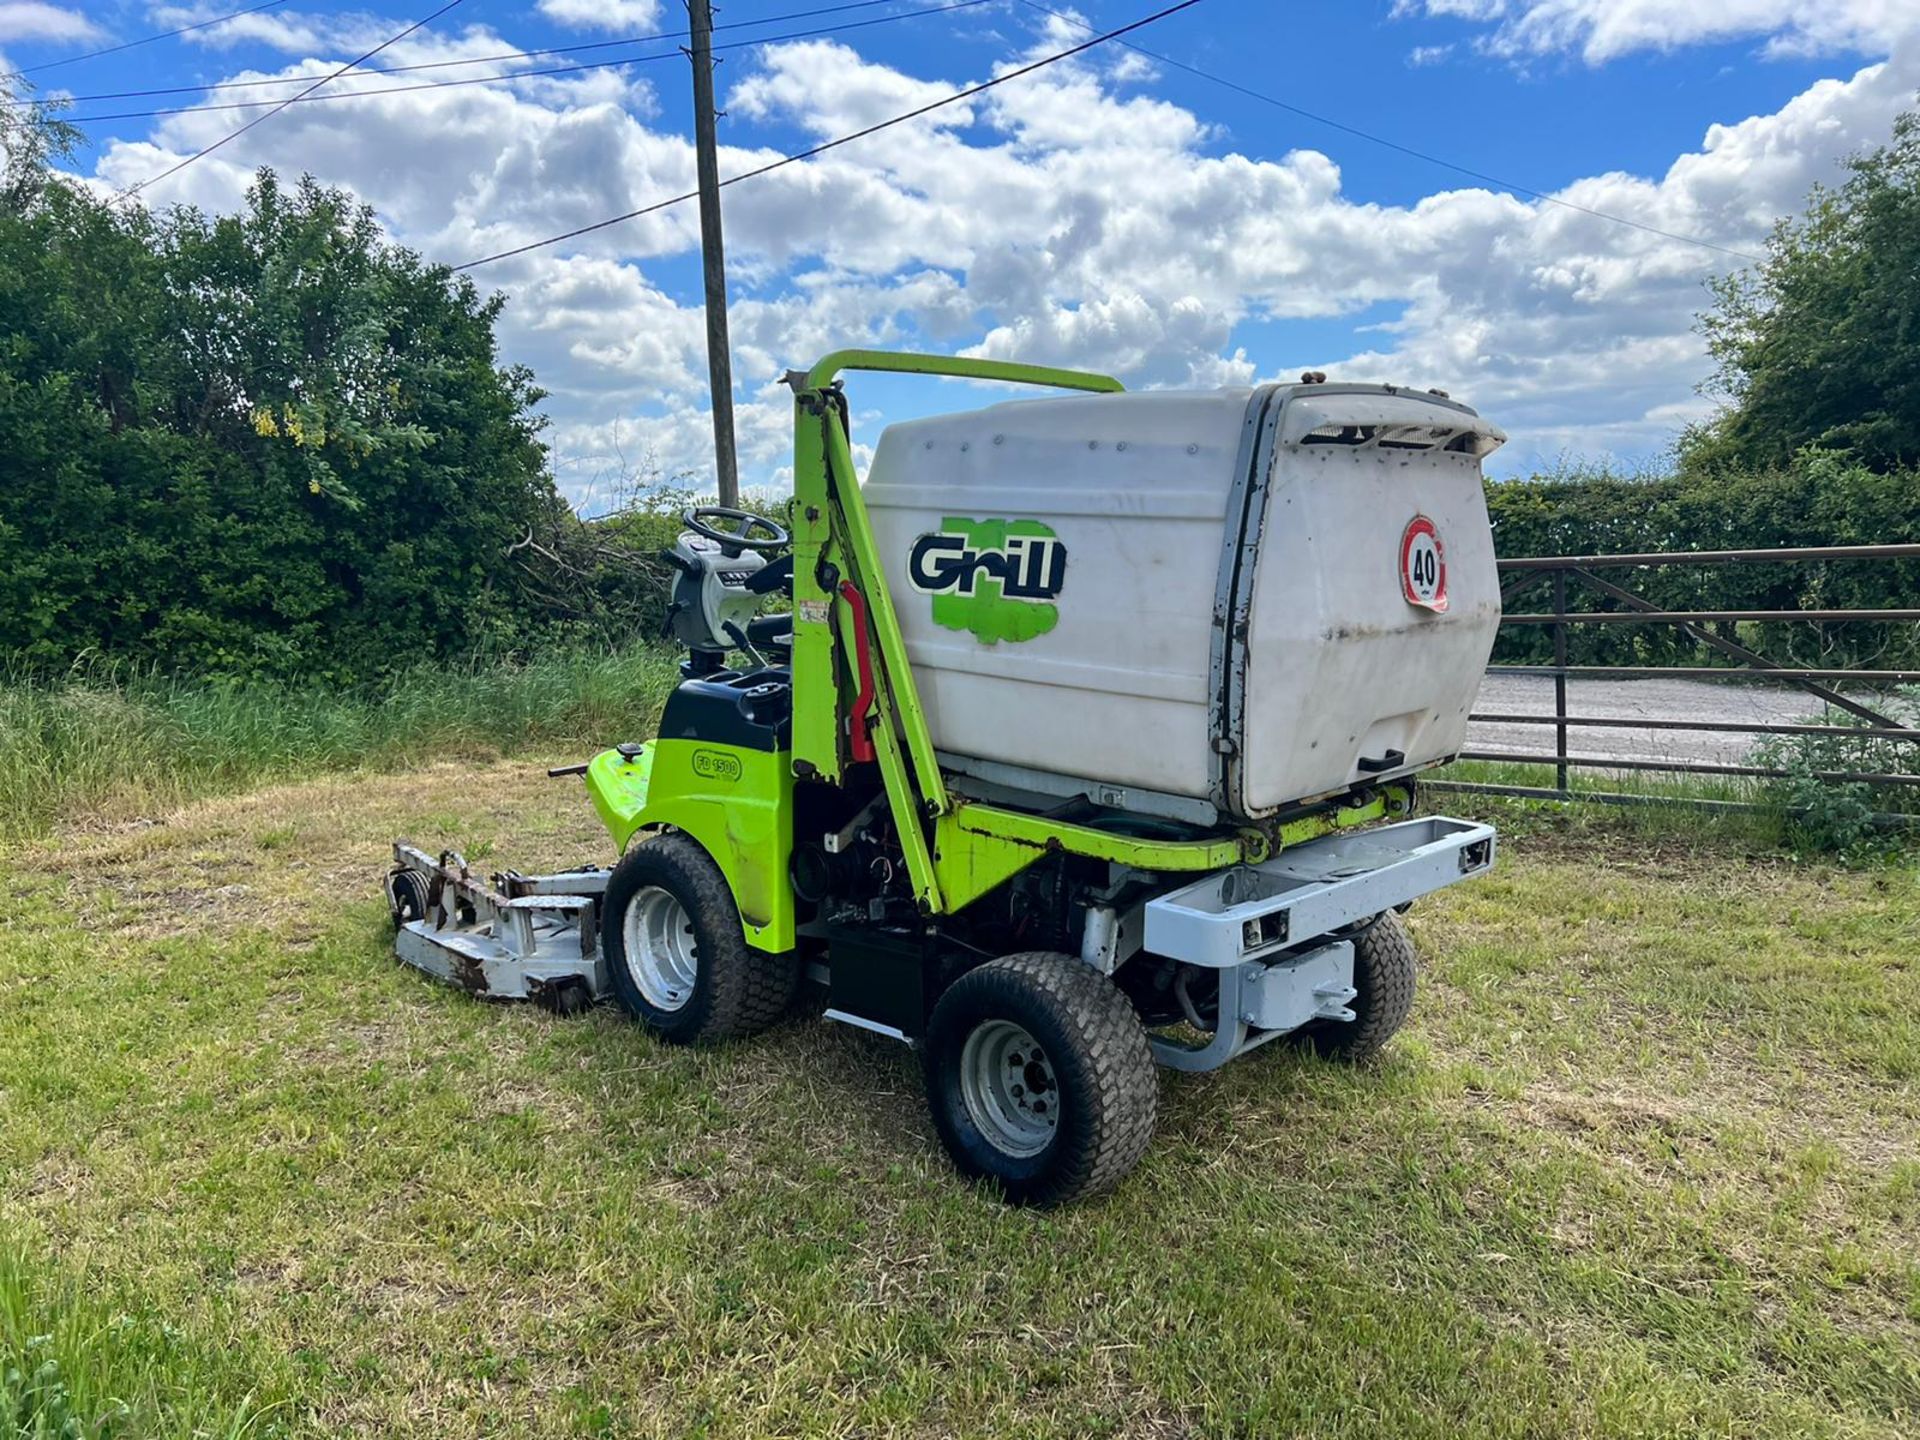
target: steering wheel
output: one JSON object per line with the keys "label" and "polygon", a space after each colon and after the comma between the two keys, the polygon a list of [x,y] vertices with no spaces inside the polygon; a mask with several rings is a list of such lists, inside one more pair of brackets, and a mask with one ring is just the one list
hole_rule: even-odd
{"label": "steering wheel", "polygon": [[[720,544],[729,554],[744,551],[767,553],[783,549],[790,545],[790,537],[785,528],[765,516],[736,508],[704,504],[683,513],[683,522],[690,531]],[[731,529],[720,529],[706,523],[706,516],[733,522]],[[755,530],[766,531],[764,538],[754,538]]]}

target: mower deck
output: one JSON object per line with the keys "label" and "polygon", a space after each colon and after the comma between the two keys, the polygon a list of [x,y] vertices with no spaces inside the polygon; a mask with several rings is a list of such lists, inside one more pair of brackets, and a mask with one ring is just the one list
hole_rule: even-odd
{"label": "mower deck", "polygon": [[396,927],[395,951],[400,960],[485,999],[534,1001],[565,1014],[583,1009],[608,994],[605,966],[598,947],[598,908],[610,871],[598,868],[529,877],[510,870],[481,882],[458,852],[446,851],[438,858],[397,840],[386,890]]}

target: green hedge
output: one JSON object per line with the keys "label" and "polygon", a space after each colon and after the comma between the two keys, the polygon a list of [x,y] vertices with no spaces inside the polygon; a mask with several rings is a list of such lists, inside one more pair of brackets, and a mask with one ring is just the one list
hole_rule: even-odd
{"label": "green hedge", "polygon": [[[1876,473],[1830,453],[1810,452],[1789,469],[1747,474],[1685,474],[1648,480],[1585,474],[1486,483],[1497,553],[1502,557],[1851,545],[1920,541],[1920,473]],[[1666,610],[1742,610],[1920,608],[1920,559],[1672,567],[1602,572],[1602,578],[1632,590]],[[1908,667],[1920,662],[1920,626],[1876,623],[1798,623],[1712,627],[1780,662],[1823,666]],[[1715,654],[1669,625],[1587,625],[1570,629],[1570,661],[1579,664],[1712,664]],[[1544,663],[1552,658],[1551,628],[1514,626],[1503,630],[1494,658],[1505,663]],[[1551,610],[1551,582],[1545,576],[1509,593],[1509,613]],[[1569,580],[1570,609],[1621,609],[1578,581]]]}

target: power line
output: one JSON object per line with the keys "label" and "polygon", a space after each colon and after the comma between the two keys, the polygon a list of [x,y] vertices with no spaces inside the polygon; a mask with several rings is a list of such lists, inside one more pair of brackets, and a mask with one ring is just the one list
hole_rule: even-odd
{"label": "power line", "polygon": [[[491,55],[385,67],[368,67],[354,71],[353,79],[361,75],[391,75],[587,52],[688,37],[689,32],[683,29],[573,45],[509,51]],[[0,102],[8,107],[55,106],[110,100],[302,84],[304,77],[291,76],[160,87],[47,98],[20,98]],[[714,26],[716,31],[756,27],[897,3],[901,0],[852,0],[848,3],[816,7]],[[287,0],[271,0],[271,4],[284,4]]]}
{"label": "power line", "polygon": [[[278,103],[285,105],[361,99],[430,90],[484,84],[498,84],[679,58],[678,51],[631,56],[495,75],[460,78],[367,90],[340,91],[324,94],[302,94]],[[790,40],[811,38],[978,6],[993,0],[954,0],[948,4],[922,7],[892,15],[744,40],[713,47],[716,51],[754,48]],[[158,117],[213,111],[251,110],[276,102],[261,100],[161,108],[62,118],[66,123],[83,125],[128,119]],[[356,72],[347,79],[392,72],[377,71]]]}
{"label": "power line", "polygon": [[171,30],[72,56],[20,68],[0,76],[6,79],[20,78],[30,74],[124,51],[210,27],[285,4],[288,0],[267,0],[248,8]]}
{"label": "power line", "polygon": [[[1082,43],[1004,73],[904,113],[719,181],[717,188],[725,188],[811,158],[975,96],[1143,28],[1199,4],[1202,0],[1181,1],[1112,31],[1099,34]],[[577,228],[451,267],[457,273],[536,250],[670,208],[698,197],[697,189]]]}
{"label": "power line", "polygon": [[[1752,263],[1763,263],[1761,257],[1697,237],[1672,232],[1623,216],[1605,212],[1495,177],[1292,104],[1200,68],[1123,40],[1122,45],[1138,54],[1279,109],[1408,156],[1537,201],[1613,223],[1624,225],[1662,238],[1711,250]],[[1091,33],[1094,27],[1074,16],[1055,10],[1035,0],[1020,0],[1030,8]]]}
{"label": "power line", "polygon": [[[368,90],[342,91],[289,97],[281,106],[372,98],[437,89],[512,82],[678,58],[677,52],[665,52],[521,71],[506,74],[433,81]],[[61,118],[64,124],[83,125],[139,118],[168,117],[186,114],[258,109],[277,102],[262,100],[187,106],[179,106]]]}
{"label": "power line", "polygon": [[278,114],[288,106],[436,20],[461,4],[464,0],[446,0],[445,4],[424,18],[411,24],[340,69],[318,79],[298,94],[280,102],[266,113],[248,121],[233,131],[177,162],[166,170],[121,192],[117,199],[130,198],[149,186],[169,177],[230,142],[242,134]]}

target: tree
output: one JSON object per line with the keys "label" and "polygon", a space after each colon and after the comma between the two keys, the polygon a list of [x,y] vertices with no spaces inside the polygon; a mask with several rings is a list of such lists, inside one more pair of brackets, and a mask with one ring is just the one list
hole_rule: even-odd
{"label": "tree", "polygon": [[307,179],[289,189],[263,170],[239,214],[213,218],[185,208],[152,217],[138,206],[111,207],[47,168],[61,135],[17,125],[4,137],[8,166],[0,211],[0,655],[38,669],[58,668],[85,651],[177,668],[350,679],[420,659],[512,644],[530,632],[509,550],[523,534],[571,519],[547,472],[532,375],[498,363],[493,330],[502,301],[382,238],[370,210]]}
{"label": "tree", "polygon": [[1681,442],[1682,463],[1710,469],[1783,465],[1806,446],[1843,451],[1877,471],[1920,462],[1920,111],[1899,117],[1890,144],[1849,161],[1850,176],[1840,188],[1816,187],[1803,214],[1778,223],[1761,264],[1714,281],[1714,305],[1700,318],[1717,370],[1708,388],[1726,397],[1729,408]]}
{"label": "tree", "polygon": [[52,160],[67,158],[83,136],[78,128],[58,118],[58,105],[28,104],[22,92],[25,83],[15,79],[0,79],[0,212],[20,214],[38,199],[46,185]]}

